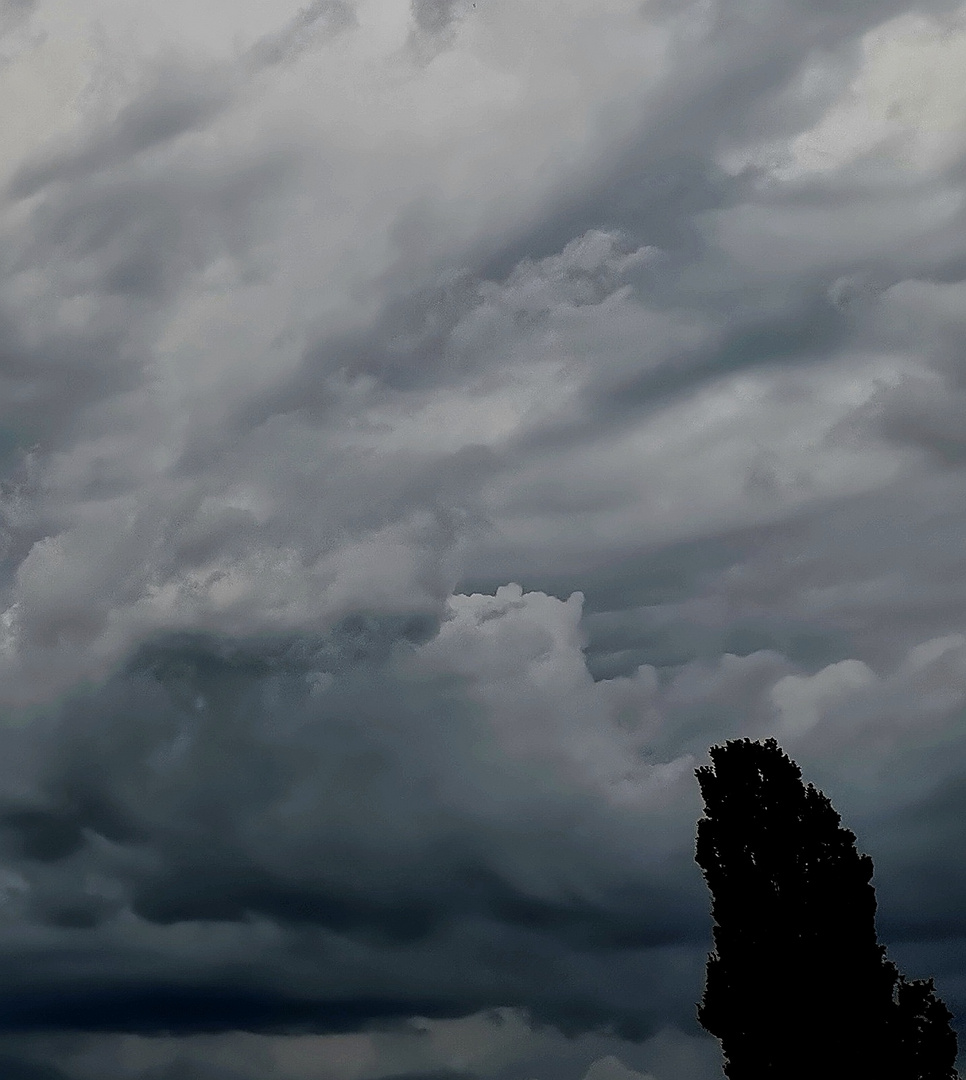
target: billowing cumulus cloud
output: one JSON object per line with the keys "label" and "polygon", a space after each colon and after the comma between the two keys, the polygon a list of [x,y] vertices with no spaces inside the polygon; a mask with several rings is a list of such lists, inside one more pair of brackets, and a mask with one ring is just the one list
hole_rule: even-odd
{"label": "billowing cumulus cloud", "polygon": [[0,552],[0,1073],[21,1080],[552,1080],[662,1080],[719,1075],[718,1051],[694,1020],[710,933],[707,894],[692,855],[699,796],[691,773],[714,741],[773,734],[830,797],[876,862],[880,934],[907,973],[931,975],[959,1019],[966,1014],[963,852],[964,561],[963,311],[966,10],[951,0],[871,3],[439,0],[233,1],[38,0],[0,8]]}

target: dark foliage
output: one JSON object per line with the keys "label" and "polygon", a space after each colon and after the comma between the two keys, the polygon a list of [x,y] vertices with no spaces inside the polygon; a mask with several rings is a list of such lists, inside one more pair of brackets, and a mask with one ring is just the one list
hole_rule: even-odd
{"label": "dark foliage", "polygon": [[901,974],[897,988],[896,1015],[896,1049],[899,1075],[917,1080],[956,1080],[957,1076],[954,1066],[957,1050],[956,1034],[950,1025],[953,1015],[936,995],[932,979],[907,982]]}
{"label": "dark foliage", "polygon": [[706,990],[697,1014],[703,1026],[721,1041],[728,1080],[854,1080],[860,1076],[881,1080],[954,1080],[957,1045],[948,1010],[935,995],[932,981],[905,981],[877,942],[872,860],[856,851],[854,834],[840,826],[840,818],[822,792],[802,783],[800,768],[770,739],[762,743],[744,739],[711,748],[712,765],[696,770],[707,814],[698,823],[696,857],[712,894],[715,950],[708,958]]}

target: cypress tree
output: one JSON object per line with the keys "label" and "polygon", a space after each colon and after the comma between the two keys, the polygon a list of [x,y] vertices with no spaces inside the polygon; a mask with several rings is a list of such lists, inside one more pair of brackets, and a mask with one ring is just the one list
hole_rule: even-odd
{"label": "cypress tree", "polygon": [[932,982],[905,982],[876,939],[872,859],[855,851],[855,835],[845,828],[826,796],[801,780],[801,770],[770,738],[763,743],[743,739],[710,749],[712,765],[695,770],[707,813],[698,823],[696,857],[712,894],[715,950],[708,958],[706,988],[697,1014],[702,1025],[721,1042],[728,1080],[842,1080],[869,1077],[878,1080],[953,1080],[957,1041],[945,1006],[935,997]]}

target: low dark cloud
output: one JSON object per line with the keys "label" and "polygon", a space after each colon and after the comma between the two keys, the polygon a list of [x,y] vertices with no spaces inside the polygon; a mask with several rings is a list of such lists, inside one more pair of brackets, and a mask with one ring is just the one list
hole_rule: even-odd
{"label": "low dark cloud", "polygon": [[387,1077],[386,1080],[475,1080],[476,1074],[472,1074],[464,1071],[442,1070],[435,1070],[431,1072],[425,1072],[398,1074],[392,1077]]}
{"label": "low dark cloud", "polygon": [[0,1067],[3,1071],[3,1075],[11,1080],[64,1080],[65,1075],[62,1071],[45,1064],[36,1064],[13,1058],[2,1057],[0,1061]]}
{"label": "low dark cloud", "polygon": [[[688,860],[666,855],[662,870],[647,845],[669,846],[664,811],[622,810],[560,785],[570,753],[562,717],[557,767],[539,763],[536,746],[507,754],[470,679],[444,659],[458,644],[459,621],[433,638],[402,625],[387,655],[376,634],[360,639],[349,653],[325,641],[306,654],[212,641],[152,646],[101,688],[72,700],[34,756],[39,768],[31,794],[4,811],[10,863],[28,881],[22,912],[64,957],[114,941],[71,990],[59,961],[47,979],[29,975],[31,950],[9,952],[3,1014],[9,1028],[145,1031],[289,1030],[340,1031],[416,1015],[443,1018],[510,1004],[530,1011],[535,1020],[574,1030],[614,1026],[642,1034],[653,1026],[649,989],[634,986],[640,964],[662,970],[675,950],[702,942],[705,905]],[[172,975],[188,957],[182,936],[190,926],[211,927],[224,945],[190,977]],[[538,643],[542,634],[538,608],[522,602],[493,612],[492,624],[511,617]],[[505,724],[524,724],[526,714],[507,700]],[[318,957],[314,976],[297,958]],[[597,983],[604,966],[612,971],[609,987]],[[595,685],[577,669],[587,695]]]}

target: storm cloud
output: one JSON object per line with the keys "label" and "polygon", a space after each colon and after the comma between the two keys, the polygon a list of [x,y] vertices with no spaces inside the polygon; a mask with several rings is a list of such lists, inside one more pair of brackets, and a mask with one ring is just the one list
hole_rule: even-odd
{"label": "storm cloud", "polygon": [[692,845],[700,803],[692,772],[715,741],[773,734],[828,795],[875,861],[880,937],[909,976],[932,975],[959,1022],[966,1013],[964,498],[966,207],[966,10],[952,2],[760,2],[364,0],[341,2],[38,0],[0,8],[0,721],[0,1072],[17,1080],[703,1080],[720,1074],[717,1047],[695,1023],[711,920]]}

